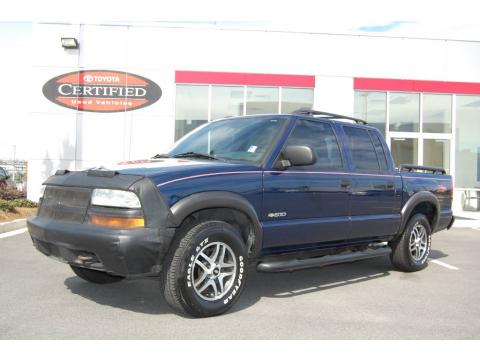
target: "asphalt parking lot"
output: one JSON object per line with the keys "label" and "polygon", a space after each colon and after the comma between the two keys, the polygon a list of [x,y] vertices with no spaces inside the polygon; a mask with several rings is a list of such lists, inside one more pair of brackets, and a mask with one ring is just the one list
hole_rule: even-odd
{"label": "asphalt parking lot", "polygon": [[476,229],[453,229],[433,235],[432,260],[426,270],[416,273],[402,273],[392,269],[388,258],[379,258],[366,261],[282,274],[251,274],[245,292],[232,310],[223,316],[205,319],[191,319],[172,313],[161,296],[157,282],[153,279],[124,281],[116,284],[98,285],[90,284],[76,277],[68,266],[45,257],[33,248],[27,233],[0,238],[0,339],[480,339],[480,231]]}

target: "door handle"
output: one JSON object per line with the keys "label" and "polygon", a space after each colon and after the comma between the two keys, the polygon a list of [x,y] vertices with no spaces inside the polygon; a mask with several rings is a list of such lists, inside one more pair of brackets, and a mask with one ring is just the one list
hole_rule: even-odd
{"label": "door handle", "polygon": [[351,187],[351,183],[350,180],[341,180],[340,186],[342,187],[340,188],[349,189]]}
{"label": "door handle", "polygon": [[389,190],[393,190],[395,188],[394,183],[390,182],[386,184],[386,189]]}

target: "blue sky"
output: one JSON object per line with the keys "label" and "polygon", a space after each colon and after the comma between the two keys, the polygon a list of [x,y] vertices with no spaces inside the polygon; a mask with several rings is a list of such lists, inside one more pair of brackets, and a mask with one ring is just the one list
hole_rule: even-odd
{"label": "blue sky", "polygon": [[411,21],[393,21],[383,24],[369,25],[365,25],[353,29],[362,32],[383,33],[387,33],[395,29],[397,29],[403,25],[408,24],[415,24],[415,22]]}
{"label": "blue sky", "polygon": [[[478,19],[480,4],[479,0],[440,0],[434,1],[420,0],[300,0],[290,1],[244,0],[231,1],[223,0],[177,0],[173,1],[143,0],[82,0],[73,6],[64,0],[44,0],[40,1],[16,0],[0,11],[0,21],[98,23],[119,23],[132,22],[155,23],[161,22],[171,24],[179,23],[190,26],[206,26],[252,28],[266,30],[279,30],[336,33],[359,33],[377,35],[428,37],[451,39],[480,40],[480,23]],[[27,25],[11,25],[10,29],[4,26],[0,28],[0,32],[29,30]]]}

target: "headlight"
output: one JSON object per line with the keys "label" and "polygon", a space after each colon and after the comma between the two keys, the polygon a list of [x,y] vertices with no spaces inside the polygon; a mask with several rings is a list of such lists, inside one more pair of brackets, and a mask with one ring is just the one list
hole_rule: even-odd
{"label": "headlight", "polygon": [[92,205],[112,207],[137,209],[141,208],[141,204],[139,199],[135,193],[128,191],[119,190],[101,189],[94,189],[91,200]]}

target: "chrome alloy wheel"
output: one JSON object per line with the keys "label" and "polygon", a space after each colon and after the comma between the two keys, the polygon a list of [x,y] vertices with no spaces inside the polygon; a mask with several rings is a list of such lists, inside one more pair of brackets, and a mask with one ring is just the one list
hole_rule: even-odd
{"label": "chrome alloy wheel", "polygon": [[420,223],[416,223],[413,228],[410,235],[409,243],[409,247],[410,253],[412,257],[415,261],[419,261],[423,259],[427,251],[428,241],[428,235],[426,230],[424,226]]}
{"label": "chrome alloy wheel", "polygon": [[237,266],[237,262],[233,250],[226,244],[222,242],[214,242],[207,245],[199,251],[195,258],[193,266],[193,286],[197,295],[203,299],[209,301],[214,301],[223,298],[230,290],[234,283]]}

